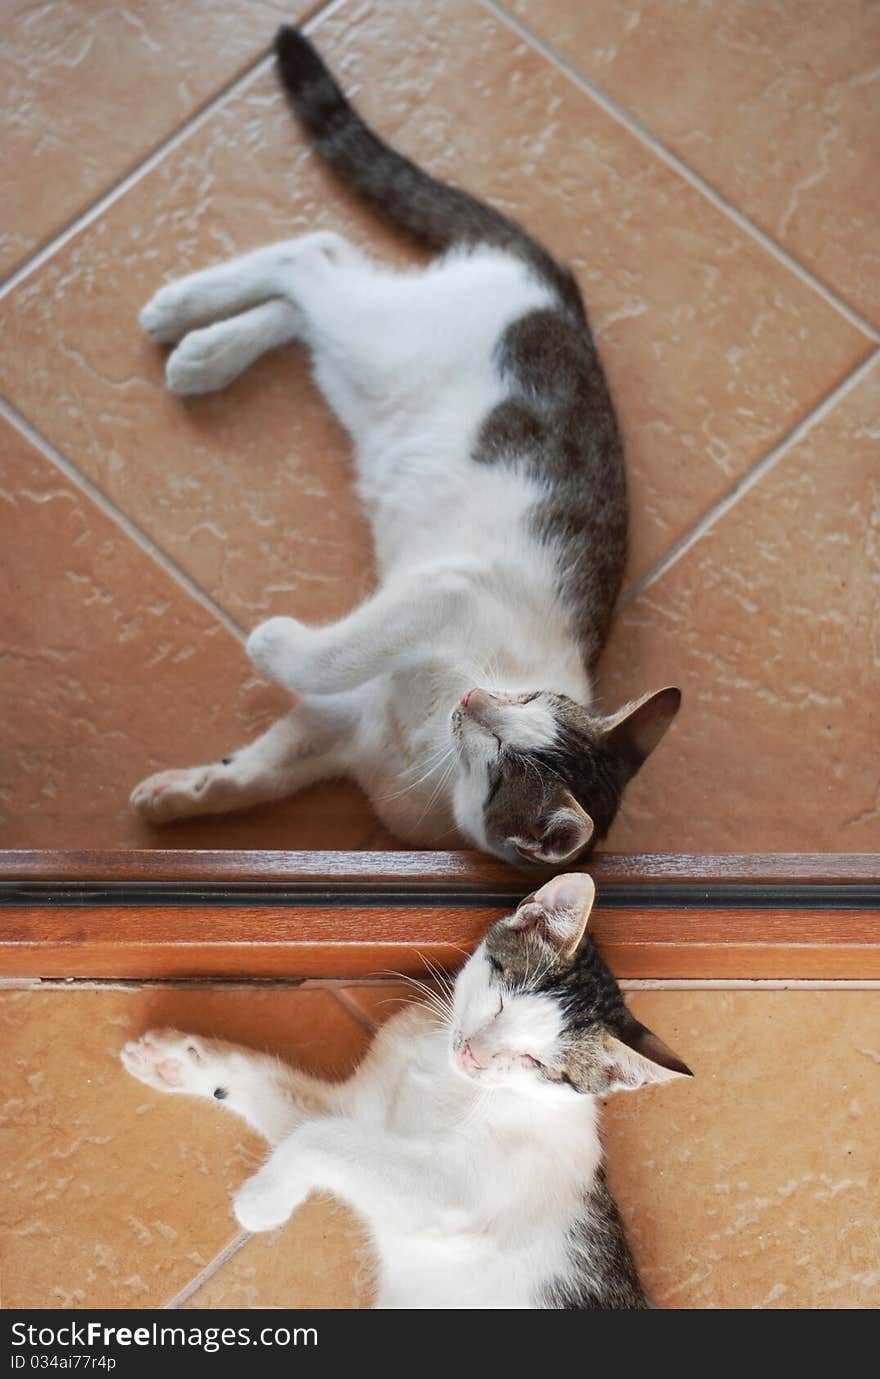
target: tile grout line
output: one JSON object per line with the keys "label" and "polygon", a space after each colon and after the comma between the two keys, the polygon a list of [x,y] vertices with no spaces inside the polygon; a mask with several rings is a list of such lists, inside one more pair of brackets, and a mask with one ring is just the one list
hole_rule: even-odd
{"label": "tile grout line", "polygon": [[253,1238],[250,1232],[242,1232],[231,1241],[168,1302],[164,1304],[162,1310],[177,1310],[186,1302],[208,1281],[236,1255]]}
{"label": "tile grout line", "polygon": [[[183,144],[207,122],[228,99],[247,87],[251,82],[272,66],[272,49],[267,47],[244,69],[221,88],[203,105],[85,209],[33,253],[0,284],[1,302],[27,278],[45,264],[80,232],[96,220],[157,166],[165,157]],[[308,32],[348,0],[326,0],[310,12],[299,25]]]}
{"label": "tile grout line", "polygon": [[370,1034],[376,1034],[377,1025],[347,994],[343,989],[331,991],[332,996],[344,1011]]}
{"label": "tile grout line", "polygon": [[124,512],[109,498],[59,450],[4,398],[0,397],[0,415],[31,443],[133,541],[137,547],[149,556],[156,564],[241,642],[246,640],[246,632],[174,559],[165,552]]}
{"label": "tile grout line", "polygon": [[730,490],[719,500],[681,537],[669,547],[661,558],[624,590],[617,604],[618,613],[630,605],[674,565],[753,487],[800,441],[835,408],[838,403],[863,380],[880,358],[880,347],[876,347],[853,369],[810,411],[798,422],[738,480]]}
{"label": "tile grout line", "polygon": [[152,152],[112,185],[97,199],[48,241],[39,248],[0,285],[0,301],[6,298],[29,276],[47,263],[55,254],[119,200],[135,185],[204,124],[228,98],[244,87],[270,63],[269,51],[263,51],[260,56],[241,73],[228,83],[199,110],[155,147]]}
{"label": "tile grout line", "polygon": [[624,126],[659,158],[676,172],[746,234],[761,244],[763,248],[871,340],[880,345],[880,332],[804,266],[789,252],[670,149],[644,125],[553,47],[507,10],[500,0],[481,0],[482,4],[548,60],[557,66],[607,113]]}
{"label": "tile grout line", "polygon": [[[205,105],[71,223],[22,264],[0,287],[0,302],[28,277],[149,173],[165,156],[184,143],[232,96],[245,87],[264,70],[269,70],[272,60],[271,50],[264,53],[227,84]],[[15,407],[0,395],[0,413],[78,487],[181,587],[243,644],[248,634],[194,579],[46,437]],[[300,25],[305,32],[310,32],[348,0],[325,0],[312,9]]]}

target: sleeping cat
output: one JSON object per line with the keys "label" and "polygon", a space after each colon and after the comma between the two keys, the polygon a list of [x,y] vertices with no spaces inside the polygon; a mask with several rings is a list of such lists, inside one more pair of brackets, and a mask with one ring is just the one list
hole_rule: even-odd
{"label": "sleeping cat", "polygon": [[617,1211],[605,1182],[595,1099],[615,1090],[690,1075],[689,1069],[627,1010],[616,982],[585,932],[595,892],[589,875],[558,875],[495,925],[459,973],[450,996],[429,995],[429,1003],[393,1017],[380,1031],[360,1069],[346,1083],[328,1084],[260,1053],[173,1031],[154,1031],[124,1046],[122,1061],[132,1075],[156,1089],[220,1100],[276,1147],[265,1165],[237,1192],[235,1215],[252,1232],[279,1226],[312,1191],[328,1191],[351,1205],[366,1220],[378,1259],[378,1308],[642,1308],[647,1305]]}
{"label": "sleeping cat", "polygon": [[679,708],[680,692],[668,687],[606,717],[591,706],[591,676],[608,630],[626,559],[626,482],[617,423],[576,280],[519,226],[462,191],[436,181],[382,143],[363,123],[304,36],[285,26],[276,44],[282,78],[299,118],[334,171],[378,212],[438,255],[424,271],[396,272],[375,262],[336,233],[321,232],[261,249],[165,286],[144,309],[141,322],[157,342],[180,342],[167,362],[167,385],[182,396],[220,389],[267,350],[296,339],[312,352],[315,380],[354,442],[359,492],[372,524],[381,586],[375,595],[334,625],[312,628],[290,617],[274,617],[254,630],[247,649],[256,667],[298,696],[295,708],[254,743],[215,764],[155,774],[135,789],[131,802],[150,821],[231,810],[278,798],[329,777],[350,776],[363,787],[384,824],[413,845],[471,845],[508,860],[560,866],[582,855],[609,831],[625,786],[659,741]]}

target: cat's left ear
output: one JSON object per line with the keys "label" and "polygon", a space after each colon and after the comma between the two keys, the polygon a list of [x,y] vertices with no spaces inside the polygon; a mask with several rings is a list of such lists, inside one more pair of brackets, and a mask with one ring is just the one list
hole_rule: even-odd
{"label": "cat's left ear", "polygon": [[674,719],[680,707],[682,696],[679,688],[668,687],[645,696],[632,707],[623,712],[606,731],[606,741],[630,764],[633,775],[659,743]]}
{"label": "cat's left ear", "polygon": [[693,1077],[691,1070],[662,1040],[628,1013],[623,1026],[614,1030],[604,1029],[602,1036],[602,1054],[607,1085],[604,1090],[609,1092],[622,1089],[633,1090],[650,1083],[668,1082],[679,1076]]}
{"label": "cat's left ear", "polygon": [[595,886],[590,876],[585,873],[570,873],[555,877],[530,896],[526,897],[508,922],[511,928],[522,931],[535,930],[541,937],[557,946],[564,958],[572,958],[583,937],[595,899]]}
{"label": "cat's left ear", "polygon": [[565,790],[550,813],[540,821],[536,837],[526,838],[517,837],[510,840],[519,855],[528,861],[545,866],[562,866],[576,858],[586,847],[593,835],[595,828],[593,820],[569,791]]}

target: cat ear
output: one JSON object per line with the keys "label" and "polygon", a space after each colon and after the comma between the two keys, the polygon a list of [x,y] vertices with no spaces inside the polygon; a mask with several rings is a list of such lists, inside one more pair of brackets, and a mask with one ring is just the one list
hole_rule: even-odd
{"label": "cat ear", "polygon": [[573,956],[583,937],[595,898],[595,886],[590,876],[585,873],[571,873],[557,876],[522,901],[515,914],[508,922],[511,928],[523,931],[533,929],[549,941],[556,944],[565,958]]}
{"label": "cat ear", "polygon": [[658,744],[675,718],[681,703],[681,691],[674,687],[669,687],[644,696],[634,707],[625,709],[606,731],[606,741],[627,760],[632,763],[632,770],[634,774]]}
{"label": "cat ear", "polygon": [[693,1076],[691,1070],[662,1040],[633,1017],[629,1015],[622,1029],[603,1031],[602,1045],[607,1085],[606,1090],[635,1089],[650,1083],[668,1082],[679,1076]]}
{"label": "cat ear", "polygon": [[519,854],[528,861],[544,865],[559,866],[571,861],[587,846],[594,832],[594,822],[570,792],[566,791],[564,801],[558,806],[542,821],[540,835],[534,838],[513,838],[511,841]]}

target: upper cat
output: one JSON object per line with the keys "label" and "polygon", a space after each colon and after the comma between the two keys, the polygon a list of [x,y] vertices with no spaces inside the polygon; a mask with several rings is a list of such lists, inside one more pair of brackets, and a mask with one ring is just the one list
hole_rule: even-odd
{"label": "upper cat", "polygon": [[300,119],[333,169],[374,208],[439,256],[423,271],[397,272],[380,265],[335,233],[321,232],[266,248],[163,287],[141,314],[144,327],[159,341],[181,341],[168,360],[167,384],[182,395],[221,388],[268,349],[296,338],[311,348],[316,382],[354,441],[359,491],[372,523],[381,586],[374,596],[336,624],[316,629],[282,616],[257,627],[247,646],[255,665],[299,696],[296,707],[263,737],[218,764],[152,776],[135,790],[132,802],[151,820],[227,810],[286,795],[322,778],[347,774],[362,784],[382,820],[406,841],[426,845],[466,842],[506,859],[561,866],[582,855],[609,831],[626,784],[664,734],[680,704],[679,690],[666,688],[607,717],[591,706],[591,676],[608,630],[626,559],[626,480],[615,414],[575,278],[519,226],[463,191],[438,182],[376,138],[353,109],[306,38],[285,26],[276,39],[281,75]]}

